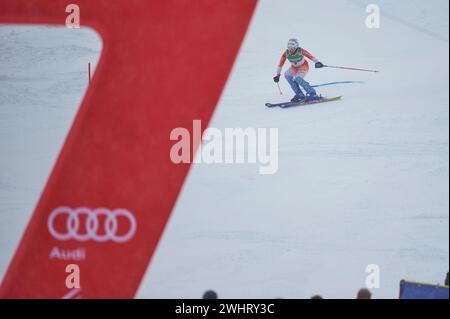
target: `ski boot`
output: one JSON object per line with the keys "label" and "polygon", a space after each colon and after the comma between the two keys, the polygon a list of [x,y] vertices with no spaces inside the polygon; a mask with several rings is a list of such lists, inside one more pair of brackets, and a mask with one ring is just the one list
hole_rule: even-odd
{"label": "ski boot", "polygon": [[310,93],[312,94],[308,94],[305,99],[305,102],[309,102],[318,101],[321,99],[321,96],[319,96],[315,93]]}
{"label": "ski boot", "polygon": [[301,102],[305,100],[305,95],[302,93],[297,93],[291,100],[291,102]]}

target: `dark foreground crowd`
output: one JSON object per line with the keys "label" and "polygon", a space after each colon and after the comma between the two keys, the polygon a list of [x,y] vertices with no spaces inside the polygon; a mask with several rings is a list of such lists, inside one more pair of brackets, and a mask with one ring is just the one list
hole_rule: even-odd
{"label": "dark foreground crowd", "polygon": [[[356,297],[356,299],[371,299],[372,297],[372,293],[366,288],[362,288],[357,292]],[[207,290],[203,295],[203,299],[218,299],[218,295],[215,291],[211,290]],[[322,299],[324,298],[320,295],[315,295],[310,298],[311,299]],[[448,286],[449,284],[449,274],[447,271],[447,275],[445,281],[445,285]]]}
{"label": "dark foreground crowd", "polygon": [[[356,296],[356,299],[371,299],[372,295],[370,291],[368,289],[364,288],[363,288],[359,290]],[[215,291],[211,290],[207,290],[203,295],[203,299],[218,299],[218,295]],[[319,295],[315,295],[310,298],[312,299],[323,299],[323,297]]]}

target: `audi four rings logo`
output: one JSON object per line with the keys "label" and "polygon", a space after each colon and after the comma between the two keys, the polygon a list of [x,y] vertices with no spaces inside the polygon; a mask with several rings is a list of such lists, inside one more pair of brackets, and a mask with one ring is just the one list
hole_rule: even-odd
{"label": "audi four rings logo", "polygon": [[[69,207],[58,207],[50,213],[47,223],[48,229],[51,235],[56,239],[63,241],[72,239],[80,241],[85,241],[92,240],[98,242],[105,242],[110,240],[118,243],[122,243],[126,242],[132,238],[136,232],[137,224],[135,218],[132,213],[125,209],[116,209],[112,211],[105,208],[99,208],[93,209],[82,207],[73,209]],[[63,215],[67,218],[65,223],[63,229],[55,229],[55,219]],[[124,233],[118,233],[119,225],[127,219],[128,230]],[[84,228],[80,226],[84,220]],[[102,227],[99,227],[102,220]],[[84,214],[85,218],[81,218]]]}

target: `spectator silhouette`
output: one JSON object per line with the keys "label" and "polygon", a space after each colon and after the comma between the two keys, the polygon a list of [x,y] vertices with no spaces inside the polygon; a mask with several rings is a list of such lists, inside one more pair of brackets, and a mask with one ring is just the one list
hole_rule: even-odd
{"label": "spectator silhouette", "polygon": [[203,295],[203,299],[218,299],[218,296],[216,292],[212,290],[210,290],[206,291]]}
{"label": "spectator silhouette", "polygon": [[359,290],[357,294],[357,298],[355,299],[371,299],[372,294],[371,293],[368,289],[364,288],[363,288]]}

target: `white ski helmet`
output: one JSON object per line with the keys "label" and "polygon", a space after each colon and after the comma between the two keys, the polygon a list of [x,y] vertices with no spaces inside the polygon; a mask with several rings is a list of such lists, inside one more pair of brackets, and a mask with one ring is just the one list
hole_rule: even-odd
{"label": "white ski helmet", "polygon": [[299,43],[298,39],[294,38],[292,38],[288,40],[288,42],[287,46],[288,50],[292,50],[292,51],[297,49],[298,47],[299,49]]}

